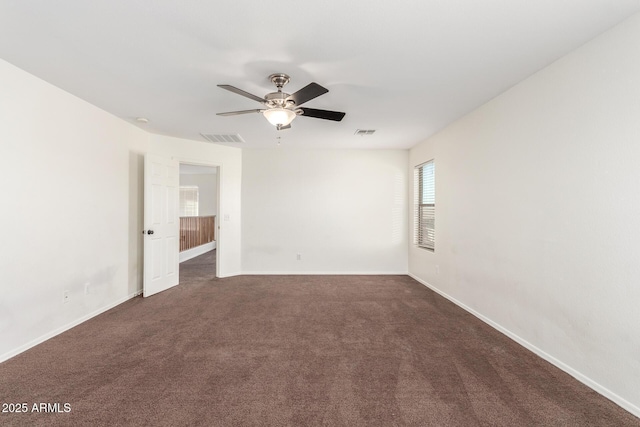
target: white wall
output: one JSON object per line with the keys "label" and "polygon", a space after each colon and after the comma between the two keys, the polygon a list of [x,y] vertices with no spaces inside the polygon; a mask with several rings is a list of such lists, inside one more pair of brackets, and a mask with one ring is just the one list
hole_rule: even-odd
{"label": "white wall", "polygon": [[[149,143],[149,134],[5,62],[0,60],[0,176],[3,200],[0,216],[3,231],[0,252],[0,362],[45,339],[134,295],[141,288],[142,252],[141,226],[142,218],[142,160]],[[69,302],[63,305],[63,292],[69,290]]]}
{"label": "white wall", "polygon": [[180,186],[198,186],[198,200],[199,204],[198,208],[200,216],[207,216],[216,215],[217,209],[217,174],[180,174]]}
{"label": "white wall", "polygon": [[[5,62],[0,60],[0,82],[3,95],[0,99],[0,179],[5,202],[0,212],[3,229],[3,244],[0,248],[0,337],[0,361],[5,360],[79,323],[136,295],[142,288],[143,240],[143,176],[144,154],[150,151],[190,163],[220,165],[221,190],[217,201],[228,221],[223,221],[218,235],[224,239],[219,251],[221,277],[240,273],[240,216],[241,150],[192,141],[152,135],[77,98]],[[62,303],[65,290],[69,293],[68,303]]]}
{"label": "white wall", "polygon": [[[389,151],[357,150],[300,150],[283,148],[275,150],[247,150],[243,151],[242,200],[242,268],[245,273],[407,273],[407,219],[408,181],[406,167],[409,155],[406,150]],[[301,260],[297,261],[297,254],[301,254]]]}
{"label": "white wall", "polygon": [[241,273],[241,197],[242,171],[242,150],[238,148],[221,146],[208,143],[158,135],[151,135],[151,141],[150,152],[174,158],[181,162],[200,165],[219,166],[218,173],[219,186],[218,201],[219,215],[217,222],[220,228],[217,230],[218,270],[220,277],[234,276]]}
{"label": "white wall", "polygon": [[541,71],[411,150],[410,167],[435,157],[436,166],[436,252],[432,253],[409,246],[409,272],[476,313],[632,412],[640,416],[640,191],[640,48],[640,14],[636,16]]}

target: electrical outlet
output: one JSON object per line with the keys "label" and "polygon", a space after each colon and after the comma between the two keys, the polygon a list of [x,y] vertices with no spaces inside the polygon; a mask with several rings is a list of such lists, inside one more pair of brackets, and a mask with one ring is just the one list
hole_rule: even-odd
{"label": "electrical outlet", "polygon": [[84,289],[84,295],[88,295],[90,292],[90,284],[88,281],[86,284],[85,282]]}
{"label": "electrical outlet", "polygon": [[440,269],[439,265],[435,265],[435,271],[436,275],[439,275],[440,273]]}
{"label": "electrical outlet", "polygon": [[63,292],[63,303],[65,304],[69,302],[70,301],[70,297],[68,289]]}
{"label": "electrical outlet", "polygon": [[301,254],[297,254],[296,258],[299,262],[301,259]]}

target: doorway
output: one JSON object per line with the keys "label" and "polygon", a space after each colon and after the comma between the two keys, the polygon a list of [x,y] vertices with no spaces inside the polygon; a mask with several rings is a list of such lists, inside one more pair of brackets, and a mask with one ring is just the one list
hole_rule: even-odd
{"label": "doorway", "polygon": [[212,278],[218,277],[218,248],[220,243],[219,228],[219,193],[220,183],[218,166],[180,162],[179,195],[179,209],[180,225],[179,250],[180,276],[198,265],[199,274],[206,276],[210,274]]}

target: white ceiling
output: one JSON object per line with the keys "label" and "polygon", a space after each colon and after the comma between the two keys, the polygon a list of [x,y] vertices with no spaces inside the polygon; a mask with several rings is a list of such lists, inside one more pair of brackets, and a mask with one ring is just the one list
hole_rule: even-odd
{"label": "white ceiling", "polygon": [[[243,0],[178,1],[174,0],[0,0],[0,58],[151,132],[204,141],[200,134],[239,133],[245,141],[241,147],[276,147],[276,136],[282,136],[282,146],[330,148],[409,148],[490,99],[639,10],[640,0],[413,0],[399,1],[363,0],[283,1]],[[215,116],[216,112],[261,108],[259,103],[219,88],[216,84],[231,84],[261,97],[274,89],[266,76],[280,71],[293,77],[285,91],[291,94],[313,80],[331,91],[307,103],[305,107],[344,111],[347,115],[341,123],[298,116],[289,130],[278,132],[259,114],[228,117]],[[354,136],[356,129],[376,129],[373,136]],[[150,119],[145,125],[134,122],[140,116]]]}

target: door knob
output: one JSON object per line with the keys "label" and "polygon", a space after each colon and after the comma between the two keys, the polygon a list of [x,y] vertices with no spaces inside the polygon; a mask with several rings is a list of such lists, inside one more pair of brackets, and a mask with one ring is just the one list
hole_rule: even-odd
{"label": "door knob", "polygon": [[149,230],[148,229],[147,234],[150,235],[154,234],[154,231],[153,230]]}

